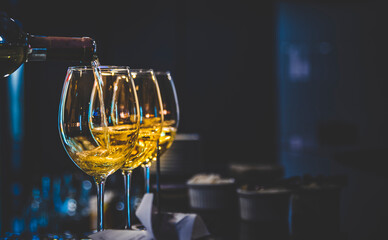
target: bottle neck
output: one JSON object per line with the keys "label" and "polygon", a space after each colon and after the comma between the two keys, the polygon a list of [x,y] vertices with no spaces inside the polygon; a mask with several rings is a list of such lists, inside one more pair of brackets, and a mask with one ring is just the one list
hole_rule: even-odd
{"label": "bottle neck", "polygon": [[29,35],[29,48],[28,52],[27,61],[39,61],[54,60],[75,61],[88,63],[96,59],[96,45],[94,40],[88,37],[50,37]]}

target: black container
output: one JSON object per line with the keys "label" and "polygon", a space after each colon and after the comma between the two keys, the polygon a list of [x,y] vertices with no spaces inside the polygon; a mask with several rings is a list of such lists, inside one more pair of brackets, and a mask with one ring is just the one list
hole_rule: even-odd
{"label": "black container", "polygon": [[229,171],[231,176],[236,179],[236,183],[239,185],[247,184],[251,186],[260,185],[265,185],[263,186],[271,185],[278,181],[282,178],[284,174],[284,170],[282,166],[275,164],[247,164],[233,163],[229,165]]}
{"label": "black container", "polygon": [[302,184],[293,192],[291,199],[291,234],[293,239],[341,239],[340,228],[340,198],[342,186],[337,184],[319,184],[315,182],[311,182],[310,184]]}

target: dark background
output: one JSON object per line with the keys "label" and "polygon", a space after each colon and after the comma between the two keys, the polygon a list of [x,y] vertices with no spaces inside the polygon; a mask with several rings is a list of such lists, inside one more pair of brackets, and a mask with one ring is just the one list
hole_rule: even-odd
{"label": "dark background", "polygon": [[[259,8],[249,1],[237,4],[230,2],[148,1],[114,1],[100,5],[91,1],[42,1],[32,2],[19,0],[8,14],[22,22],[24,30],[32,34],[68,36],[90,36],[96,40],[99,58],[102,64],[119,65],[127,65],[133,68],[152,68],[156,70],[170,70],[174,78],[180,102],[181,116],[179,131],[185,133],[199,133],[203,138],[205,149],[204,156],[209,163],[218,165],[233,160],[239,161],[251,158],[260,158],[271,161],[275,161],[275,128],[276,124],[274,54],[275,50],[274,7],[272,2],[261,3]],[[62,85],[68,63],[39,63],[31,62],[26,67],[27,76],[25,81],[26,135],[42,135],[41,139],[60,142],[57,136],[57,112]],[[43,147],[55,156],[62,151],[60,144],[50,147]],[[45,117],[39,118],[27,118],[32,115]],[[245,130],[241,129],[241,122],[244,122]],[[47,152],[40,157],[47,158]],[[258,151],[263,156],[257,156]]]}
{"label": "dark background", "polygon": [[[387,5],[382,1],[249,1],[198,1],[178,0],[156,1],[52,1],[2,0],[1,9],[22,23],[25,31],[36,35],[87,36],[95,38],[101,63],[112,65],[127,65],[133,68],[152,68],[156,70],[171,70],[176,87],[181,111],[179,133],[197,133],[201,136],[202,156],[205,171],[226,172],[229,163],[269,163],[283,165],[285,177],[307,175],[346,175],[348,182],[341,195],[341,229],[351,239],[365,239],[388,234],[383,229],[388,224],[387,191],[388,184],[385,164],[387,160],[388,106],[387,56],[388,50],[386,25],[388,18],[385,12]],[[56,62],[32,62],[26,64],[23,97],[23,138],[13,143],[9,127],[9,101],[6,81],[1,82],[1,107],[2,143],[1,179],[3,204],[10,189],[6,183],[20,181],[25,191],[38,182],[42,174],[60,174],[66,171],[79,171],[68,158],[60,142],[57,127],[57,116],[60,94],[68,63]]]}

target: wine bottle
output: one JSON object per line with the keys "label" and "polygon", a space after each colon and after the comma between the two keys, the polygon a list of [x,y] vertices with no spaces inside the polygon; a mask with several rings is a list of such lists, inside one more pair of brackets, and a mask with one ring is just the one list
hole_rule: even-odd
{"label": "wine bottle", "polygon": [[96,45],[94,39],[87,37],[64,37],[42,36],[37,36],[25,33],[17,23],[4,12],[0,12],[0,79],[7,76],[16,70],[22,63],[30,61],[62,60],[69,61],[75,61],[89,63],[97,58],[96,55]]}

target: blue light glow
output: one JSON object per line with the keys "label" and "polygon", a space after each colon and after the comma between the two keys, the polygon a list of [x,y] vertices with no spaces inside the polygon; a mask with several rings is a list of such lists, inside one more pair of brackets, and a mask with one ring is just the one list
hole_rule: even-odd
{"label": "blue light glow", "polygon": [[10,125],[11,135],[14,140],[18,142],[22,140],[23,134],[23,100],[24,90],[23,86],[24,78],[24,63],[12,74],[8,78],[8,90],[9,94],[10,112]]}
{"label": "blue light glow", "polygon": [[140,123],[143,123],[143,111],[142,106],[139,107],[140,119]]}
{"label": "blue light glow", "polygon": [[158,116],[158,112],[156,106],[154,108],[154,116],[157,117]]}

